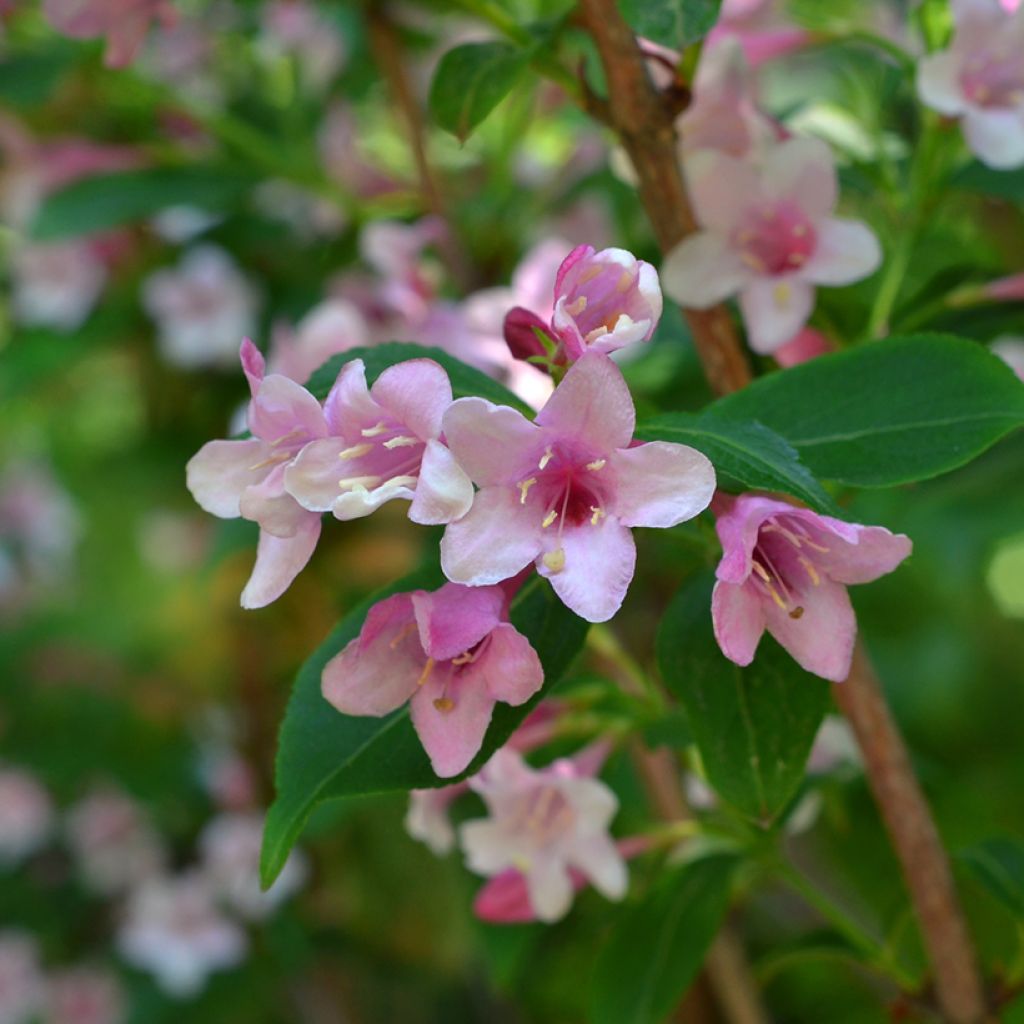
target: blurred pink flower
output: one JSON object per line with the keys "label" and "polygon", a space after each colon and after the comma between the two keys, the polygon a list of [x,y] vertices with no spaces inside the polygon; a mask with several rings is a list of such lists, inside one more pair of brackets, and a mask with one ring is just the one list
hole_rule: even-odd
{"label": "blurred pink flower", "polygon": [[264,5],[262,15],[263,37],[261,41],[264,51],[271,56],[289,56],[294,59],[301,79],[309,90],[318,93],[323,91],[342,68],[347,57],[345,40],[337,24],[315,5],[304,0],[272,0]]}
{"label": "blurred pink flower", "polygon": [[41,1024],[122,1024],[126,1017],[126,1003],[124,990],[117,976],[109,971],[87,967],[77,967],[52,973],[46,980],[45,1007]]}
{"label": "blurred pink flower", "polygon": [[209,366],[227,366],[232,362],[240,339],[255,332],[258,296],[227,253],[216,246],[204,244],[187,251],[177,268],[156,270],[143,284],[142,299],[146,310],[157,322],[161,352],[170,363],[187,369]]}
{"label": "blurred pink flower", "polygon": [[761,636],[766,628],[806,671],[839,683],[848,676],[856,632],[856,620],[846,589],[847,585],[870,582],[894,570],[911,553],[912,545],[908,537],[880,527],[848,523],[754,493],[735,497],[719,493],[715,500],[716,528],[723,550],[712,600],[715,636],[725,656],[741,666],[752,662]]}
{"label": "blurred pink flower", "polygon": [[303,509],[285,490],[285,468],[311,440],[327,437],[337,423],[335,407],[337,385],[327,400],[328,413],[312,395],[293,380],[277,374],[265,375],[264,359],[250,340],[245,338],[239,354],[253,395],[248,409],[248,428],[254,436],[246,440],[216,440],[207,443],[187,464],[187,487],[202,509],[221,518],[243,517],[261,525],[256,564],[240,599],[244,608],[263,607],[282,595],[310,558],[320,535],[320,514]]}
{"label": "blurred pink flower", "polygon": [[87,888],[102,895],[111,895],[125,891],[159,874],[165,866],[166,851],[159,835],[148,820],[142,806],[125,794],[113,789],[97,789],[74,805],[67,813],[65,829],[80,877]]}
{"label": "blurred pink flower", "polygon": [[246,933],[218,910],[209,883],[193,872],[174,877],[149,880],[133,892],[116,934],[116,943],[121,956],[130,964],[152,974],[162,990],[175,998],[188,999],[202,990],[210,973],[238,965],[245,957],[248,945]]}
{"label": "blurred pink flower", "polygon": [[283,323],[275,324],[268,360],[269,372],[282,374],[304,385],[311,375],[333,355],[354,348],[371,344],[370,330],[358,308],[351,302],[336,298],[326,300],[313,308],[294,329]]}
{"label": "blurred pink flower", "polygon": [[787,21],[783,4],[776,0],[723,0],[719,21],[706,40],[705,47],[709,49],[721,44],[722,39],[734,38],[740,43],[749,63],[754,66],[803,48],[813,42],[813,34]]}
{"label": "blurred pink flower", "polygon": [[500,586],[467,588],[450,583],[433,592],[419,591],[395,595],[376,604],[370,611],[359,636],[325,666],[322,679],[323,696],[342,713],[358,715],[384,716],[410,700],[411,719],[437,776],[447,778],[462,772],[480,750],[496,701],[520,706],[541,688],[544,670],[527,639],[507,621],[507,596]]}
{"label": "blurred pink flower", "polygon": [[981,291],[987,298],[998,301],[1024,301],[1024,271],[989,282],[982,286]]}
{"label": "blurred pink flower", "polygon": [[760,165],[710,151],[697,153],[687,162],[687,180],[697,219],[703,230],[687,238],[669,253],[661,272],[664,290],[685,307],[707,308],[737,292],[752,349],[769,354],[793,337],[805,324],[813,308],[815,285],[845,285],[869,275],[880,265],[881,253],[875,234],[861,222],[831,216],[837,197],[836,171],[828,146],[816,139],[793,139],[770,149]]}
{"label": "blurred pink flower", "polygon": [[436,856],[444,856],[454,848],[456,840],[455,832],[449,817],[448,810],[453,801],[470,790],[467,782],[429,789],[411,790],[409,807],[404,821],[405,829],[410,836],[427,845]]}
{"label": "blurred pink flower", "polygon": [[448,526],[441,544],[441,564],[448,579],[478,587],[512,577],[533,561],[568,607],[592,623],[609,619],[619,609],[635,570],[635,549],[631,526],[668,527],[694,517],[708,505],[714,489],[714,470],[704,455],[686,446],[661,442],[633,445],[635,412],[630,392],[617,366],[603,353],[587,352],[571,368],[533,423],[516,410],[476,398],[459,399],[444,416],[444,433],[456,459],[480,488],[467,515]]}
{"label": "blurred pink flower", "polygon": [[39,1012],[42,1008],[44,995],[44,981],[39,963],[39,951],[37,942],[26,933],[12,930],[0,931],[0,1024],[28,1024],[36,1019]]}
{"label": "blurred pink flower", "polygon": [[112,68],[124,67],[131,63],[141,48],[154,20],[169,28],[175,24],[177,13],[171,0],[43,0],[43,13],[55,30],[70,37],[87,39],[102,37],[106,38],[105,64]]}
{"label": "blurred pink flower", "polygon": [[0,769],[0,870],[16,867],[45,843],[51,832],[54,814],[52,802],[46,790],[36,778],[26,771],[13,768]]}
{"label": "blurred pink flower", "polygon": [[996,339],[990,347],[991,351],[1000,358],[1016,373],[1018,377],[1024,380],[1024,337],[1004,336]]}
{"label": "blurred pink flower", "polygon": [[230,909],[246,920],[253,921],[263,920],[303,885],[308,875],[308,864],[301,851],[293,850],[273,885],[266,891],[262,891],[259,875],[259,862],[263,831],[263,814],[258,812],[220,814],[206,825],[199,838],[202,875],[209,884],[214,895]]}
{"label": "blurred pink flower", "polygon": [[544,922],[556,921],[568,912],[574,892],[573,871],[589,881],[608,898],[618,900],[624,896],[629,882],[625,864],[607,830],[619,806],[615,795],[603,783],[580,773],[571,760],[561,760],[540,771],[532,770],[518,754],[506,749],[499,750],[469,784],[486,802],[490,817],[465,823],[459,830],[469,869],[492,879],[514,869],[523,877],[533,915]]}
{"label": "blurred pink flower", "polygon": [[80,327],[94,307],[108,278],[107,269],[89,242],[74,240],[55,244],[31,244],[16,246],[11,255],[12,314],[17,322],[33,327],[47,327],[69,333]]}
{"label": "blurred pink flower", "polygon": [[1024,9],[995,0],[955,0],[952,4],[956,27],[949,49],[923,57],[918,64],[917,85],[918,93],[923,103],[945,115],[960,118],[964,136],[970,149],[984,163],[999,170],[1024,166]]}
{"label": "blurred pink flower", "polygon": [[832,351],[832,346],[828,339],[820,332],[812,328],[804,327],[795,336],[775,350],[773,355],[778,364],[785,368],[797,365]]}

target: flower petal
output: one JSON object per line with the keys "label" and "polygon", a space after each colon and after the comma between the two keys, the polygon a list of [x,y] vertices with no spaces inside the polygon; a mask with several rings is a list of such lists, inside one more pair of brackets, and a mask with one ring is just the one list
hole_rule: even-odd
{"label": "flower petal", "polygon": [[249,487],[242,495],[239,505],[240,512],[243,517],[260,524],[262,529],[278,537],[293,537],[309,514],[284,488],[285,467],[279,464],[274,467],[261,482]]}
{"label": "flower petal", "polygon": [[308,562],[315,548],[321,529],[320,516],[310,513],[292,536],[285,538],[277,537],[264,530],[260,531],[256,562],[252,573],[241,595],[242,608],[252,609],[266,606],[278,598],[287,588]]}
{"label": "flower petal", "polygon": [[765,618],[762,600],[752,586],[717,580],[712,595],[712,615],[715,637],[724,655],[738,665],[745,666],[751,663],[765,628]]}
{"label": "flower petal", "polygon": [[516,410],[506,406],[499,406],[480,398],[465,398],[454,401],[443,417],[443,429],[446,442],[458,462],[478,486],[485,487],[495,484],[511,483],[523,477],[536,466],[537,452],[543,449],[544,433]]}
{"label": "flower petal", "polygon": [[448,525],[441,542],[441,565],[446,577],[451,581],[476,586],[498,583],[515,575],[537,557],[542,547],[541,526],[535,510],[519,502],[518,492],[506,487],[487,487],[477,493],[470,511],[461,519]]}
{"label": "flower petal", "polygon": [[303,447],[296,458],[287,466],[284,476],[284,488],[302,507],[312,511],[323,512],[330,511],[340,494],[339,481],[350,474],[349,469],[351,465],[340,459],[340,453],[349,446],[343,438],[330,437],[311,442]]}
{"label": "flower petal", "polygon": [[321,405],[305,388],[288,378],[277,374],[271,374],[263,379],[248,408],[248,427],[254,435],[272,444],[290,435],[302,436],[310,438],[323,437],[328,433]]}
{"label": "flower petal", "polygon": [[702,453],[688,446],[665,442],[650,442],[613,452],[609,457],[608,470],[613,476],[615,492],[611,512],[625,527],[670,527],[694,517],[708,507],[716,486],[715,471],[710,461]]}
{"label": "flower petal", "polygon": [[246,488],[259,483],[267,473],[267,467],[253,468],[263,461],[268,450],[264,442],[257,439],[243,440],[217,440],[206,443],[189,461],[186,468],[187,487],[197,502],[205,511],[222,518],[235,518],[240,516],[239,501]]}
{"label": "flower petal", "polygon": [[564,552],[564,567],[554,572],[538,558],[537,571],[549,579],[556,593],[566,606],[588,622],[603,622],[613,617],[622,604],[635,570],[636,552],[631,532],[611,516],[606,516],[593,525],[588,522],[565,530],[561,537],[545,538],[551,550],[559,548]]}
{"label": "flower petal", "polygon": [[434,592],[416,591],[411,596],[421,646],[426,655],[438,661],[449,660],[473,648],[499,625],[505,602],[504,592],[497,586],[469,587],[453,583],[447,583]]}
{"label": "flower petal", "polygon": [[692,308],[707,308],[738,292],[753,277],[724,233],[704,231],[689,236],[669,252],[661,269],[661,279],[665,292],[681,305]]}
{"label": "flower petal", "polygon": [[495,699],[514,706],[522,705],[540,689],[544,681],[544,673],[538,656],[527,638],[508,622],[500,624],[491,631],[487,644],[475,663],[465,670],[467,674],[471,672]]}
{"label": "flower petal", "polygon": [[1008,170],[1024,165],[1024,105],[1012,110],[989,110],[969,109],[962,118],[962,128],[969,147],[982,162],[995,169]]}
{"label": "flower petal", "polygon": [[609,899],[620,900],[624,897],[628,888],[628,873],[625,862],[615,844],[607,834],[598,834],[580,837],[569,854],[569,863],[587,877],[596,889]]}
{"label": "flower petal", "polygon": [[569,872],[563,862],[549,856],[536,858],[525,875],[531,904],[539,920],[550,923],[564,917],[572,904],[574,889]]}
{"label": "flower petal", "polygon": [[745,201],[755,201],[761,189],[757,167],[751,162],[739,159],[724,153],[702,149],[686,159],[684,167],[687,186],[696,218],[701,227],[727,235],[732,233],[743,213]]}
{"label": "flower petal", "polygon": [[255,398],[260,384],[264,378],[266,369],[264,357],[255,344],[248,337],[242,340],[239,354],[242,367],[250,387],[251,396]]}
{"label": "flower petal", "polygon": [[960,80],[962,61],[961,55],[951,50],[924,56],[918,62],[916,79],[917,91],[922,103],[927,106],[944,114],[954,116],[961,114],[966,109],[967,103]]}
{"label": "flower petal", "polygon": [[460,518],[468,512],[473,502],[474,494],[473,484],[450,450],[437,440],[428,440],[424,452],[413,499],[409,512],[410,521],[425,525],[445,524]]}
{"label": "flower petal", "polygon": [[805,325],[814,305],[814,287],[808,283],[796,278],[759,278],[746,285],[740,293],[739,302],[747,330],[750,347],[757,353],[768,354],[787,342]]}
{"label": "flower petal", "polygon": [[858,221],[836,218],[828,218],[818,224],[815,249],[811,257],[801,270],[801,277],[813,284],[841,286],[863,279],[874,273],[881,263],[882,255],[877,238],[868,226]]}
{"label": "flower petal", "polygon": [[828,216],[835,208],[838,192],[838,183],[833,156],[827,144],[820,139],[796,138],[782,143],[768,151],[763,168],[763,186],[767,198],[793,201],[813,220]]}
{"label": "flower petal", "polygon": [[537,424],[567,439],[576,440],[595,455],[606,454],[617,448],[625,448],[632,442],[635,425],[635,409],[629,389],[617,365],[607,356],[598,352],[586,352],[574,363],[536,418]]}
{"label": "flower petal", "polygon": [[[819,529],[815,532],[820,543],[828,548],[827,552],[812,551],[811,556],[816,566],[837,582],[848,585],[871,582],[891,572],[912,553],[913,543],[906,535],[892,533],[883,527],[847,523],[827,517],[816,517]],[[830,538],[820,530],[821,525],[836,527]],[[810,521],[811,512],[800,517],[806,522]]]}
{"label": "flower petal", "polygon": [[382,416],[383,411],[370,395],[365,376],[365,365],[361,359],[354,359],[343,365],[324,403],[324,414],[330,435],[344,437],[352,443],[361,436],[360,432],[364,427],[373,426]]}
{"label": "flower petal", "polygon": [[452,402],[452,389],[447,373],[438,363],[429,359],[412,359],[389,367],[382,372],[370,389],[371,397],[421,440],[435,439],[440,435],[442,416]]}

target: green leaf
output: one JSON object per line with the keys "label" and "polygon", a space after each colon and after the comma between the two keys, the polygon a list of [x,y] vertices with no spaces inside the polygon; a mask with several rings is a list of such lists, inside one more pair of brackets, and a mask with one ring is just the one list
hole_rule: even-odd
{"label": "green leaf", "polygon": [[429,108],[434,119],[440,126],[462,140],[466,139],[518,82],[530,60],[530,50],[497,41],[462,44],[445,53],[438,64],[429,93]]}
{"label": "green leaf", "polygon": [[953,184],[968,191],[1018,202],[1024,202],[1024,168],[1011,171],[995,170],[975,161],[954,177]]}
{"label": "green leaf", "polygon": [[924,334],[865,344],[763,377],[742,390],[717,401],[711,406],[715,419],[741,423],[758,421],[787,440],[803,463],[816,477],[861,487],[883,487],[927,479],[964,465],[1024,422],[1024,385],[1004,363],[980,345],[954,336]]}
{"label": "green leaf", "polygon": [[694,979],[728,909],[731,883],[737,860],[733,856],[716,855],[691,862],[664,875],[640,903],[625,910],[597,959],[592,981],[589,1017],[591,1024],[658,1024],[667,1017]]}
{"label": "green leaf", "polygon": [[959,857],[979,883],[983,886],[1017,918],[1024,919],[1024,844],[1017,840],[1006,837],[997,837],[982,842],[960,852]]}
{"label": "green leaf", "polygon": [[[436,568],[414,573],[364,601],[350,612],[300,669],[280,730],[275,775],[276,797],[267,814],[261,858],[261,879],[268,886],[280,871],[312,810],[320,803],[333,798],[442,785],[456,780],[436,778],[411,724],[407,706],[383,718],[344,716],[323,700],[320,679],[325,664],[358,634],[371,605],[393,593],[421,588],[433,589],[445,582]],[[541,693],[520,707],[498,704],[481,751],[462,777],[476,772],[564,673],[584,642],[587,625],[564,607],[546,582],[536,575],[525,584],[512,602],[511,621],[531,641],[544,667],[545,685]]]}
{"label": "green leaf", "polygon": [[829,704],[829,684],[803,670],[766,634],[762,639],[753,663],[744,669],[725,658],[714,639],[710,609],[712,582],[707,575],[688,581],[669,606],[660,625],[656,645],[660,670],[669,688],[685,707],[707,778],[719,795],[747,816],[766,825],[785,809],[800,785],[812,743]]}
{"label": "green leaf", "polygon": [[820,511],[839,514],[834,502],[800,460],[794,448],[780,436],[758,422],[740,422],[709,414],[669,413],[641,423],[636,435],[643,440],[661,440],[689,445],[704,453],[713,463],[717,471],[747,487],[786,492]]}
{"label": "green leaf", "polygon": [[629,25],[638,35],[672,49],[681,50],[705,37],[718,19],[722,0],[619,0],[619,8]]}
{"label": "green leaf", "polygon": [[186,205],[216,212],[235,206],[245,191],[255,180],[250,172],[231,167],[203,165],[183,165],[174,167],[158,167],[95,175],[81,179],[50,195],[42,204],[30,229],[31,236],[38,241],[51,241],[98,232],[149,217],[171,206]]}
{"label": "green leaf", "polygon": [[357,358],[364,360],[368,380],[373,381],[385,369],[402,361],[419,358],[430,358],[439,363],[449,375],[455,398],[476,396],[532,414],[528,406],[513,393],[489,376],[439,349],[407,342],[390,342],[380,345],[352,349],[334,356],[313,373],[307,385],[308,390],[320,400],[325,399],[343,365]]}

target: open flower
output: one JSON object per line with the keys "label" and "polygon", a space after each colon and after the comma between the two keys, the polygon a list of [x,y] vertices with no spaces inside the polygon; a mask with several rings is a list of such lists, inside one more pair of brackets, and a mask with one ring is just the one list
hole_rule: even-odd
{"label": "open flower", "polygon": [[384,716],[410,700],[411,719],[438,777],[452,777],[465,769],[480,750],[496,701],[520,706],[539,690],[543,682],[543,668],[528,640],[507,621],[507,598],[501,586],[470,588],[448,583],[435,592],[418,591],[393,595],[371,607],[360,634],[325,666],[322,678],[323,696],[341,712],[354,715]]}
{"label": "open flower", "polygon": [[467,515],[447,527],[441,546],[441,565],[448,579],[473,586],[492,584],[513,576],[533,561],[569,609],[595,623],[609,619],[619,609],[635,570],[635,549],[631,526],[670,527],[699,514],[708,504],[714,489],[715,471],[704,455],[686,446],[658,441],[632,446],[635,416],[632,397],[619,369],[605,354],[588,351],[573,365],[533,423],[515,410],[477,398],[458,399],[444,416],[444,434],[458,462],[480,488]]}
{"label": "open flower", "polygon": [[265,375],[264,359],[251,341],[245,338],[239,354],[253,395],[248,410],[248,425],[253,437],[245,440],[215,440],[206,444],[187,464],[187,484],[195,500],[208,512],[222,518],[244,517],[261,525],[256,564],[242,595],[242,606],[248,608],[264,607],[282,594],[310,558],[320,535],[320,514],[303,509],[284,489],[285,468],[308,442],[327,436],[331,429],[321,405],[309,392],[289,378],[277,374]]}
{"label": "open flower", "polygon": [[737,292],[752,349],[768,354],[795,336],[806,322],[813,308],[815,285],[845,285],[872,274],[882,259],[877,241],[870,229],[860,222],[832,217],[837,197],[836,172],[828,146],[818,140],[794,139],[772,148],[759,165],[712,151],[698,152],[687,162],[687,181],[697,219],[703,230],[685,239],[669,253],[661,272],[665,291],[684,306],[706,309]]}
{"label": "open flower", "polygon": [[1024,7],[1013,8],[997,0],[954,0],[952,6],[957,27],[951,45],[947,50],[924,57],[918,65],[917,88],[922,102],[946,115],[960,118],[963,132],[969,147],[982,162],[996,169],[1009,169],[1024,165]]}
{"label": "open flower", "polygon": [[469,869],[488,877],[501,876],[512,868],[524,878],[530,905],[536,918],[549,922],[562,918],[569,909],[575,888],[574,873],[589,881],[610,900],[623,898],[629,883],[625,863],[607,829],[619,806],[615,795],[603,783],[582,773],[568,760],[561,760],[540,771],[532,770],[519,755],[506,748],[498,751],[470,784],[486,803],[491,816],[464,824],[459,831]]}
{"label": "open flower", "polygon": [[282,374],[302,384],[333,355],[354,348],[370,345],[370,330],[356,304],[342,299],[332,298],[319,303],[293,328],[284,322],[275,324],[268,361],[270,372]]}
{"label": "open flower", "polygon": [[464,514],[472,503],[472,484],[440,439],[442,416],[452,402],[451,385],[443,368],[430,359],[415,359],[396,364],[383,371],[368,389],[362,360],[353,360],[344,366],[324,406],[331,423],[330,436],[309,442],[283,476],[288,493],[305,509],[319,513],[329,511],[342,521],[368,515],[382,504],[397,498],[411,501],[409,519],[420,524],[446,523]]}
{"label": "open flower", "polygon": [[43,14],[57,31],[70,37],[88,39],[102,36],[106,38],[105,63],[108,67],[124,67],[131,63],[141,48],[149,31],[151,22],[157,18],[167,29],[174,25],[177,15],[174,5],[168,0],[43,0]]}
{"label": "open flower", "polygon": [[123,1024],[127,1017],[125,993],[117,975],[107,970],[85,966],[80,966],[62,970],[50,975],[46,980],[45,1011],[43,1018],[45,1024]]}
{"label": "open flower", "polygon": [[470,788],[466,782],[455,784],[428,789],[411,790],[408,810],[404,821],[405,829],[410,836],[425,844],[437,856],[444,856],[454,848],[456,840],[455,832],[449,816],[449,806]]}
{"label": "open flower", "polygon": [[26,932],[11,930],[0,930],[0,1020],[5,1024],[26,1024],[37,1019],[37,1015],[42,1008],[45,994],[45,982],[39,962],[39,950],[37,941]]}
{"label": "open flower", "polygon": [[720,495],[715,499],[716,528],[723,550],[711,603],[715,635],[724,654],[738,665],[750,665],[762,634],[766,628],[804,669],[830,681],[843,681],[849,673],[857,623],[845,586],[869,582],[894,570],[911,553],[912,545],[908,537],[880,527],[847,523],[768,497],[747,493],[738,497]]}
{"label": "open flower", "polygon": [[0,870],[16,866],[41,847],[49,836],[53,822],[53,806],[50,796],[37,779],[25,771],[0,768]]}

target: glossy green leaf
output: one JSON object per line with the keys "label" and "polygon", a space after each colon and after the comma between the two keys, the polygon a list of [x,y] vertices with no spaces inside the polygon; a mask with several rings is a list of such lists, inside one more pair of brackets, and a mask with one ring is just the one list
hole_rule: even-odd
{"label": "glossy green leaf", "polygon": [[184,165],[175,167],[146,168],[90,176],[76,181],[46,198],[39,209],[30,231],[32,237],[41,241],[51,241],[98,232],[147,218],[171,206],[184,205],[218,213],[236,206],[255,180],[250,172],[221,166]]}
{"label": "glossy green leaf", "polygon": [[591,1024],[659,1024],[673,1010],[695,977],[728,909],[732,876],[738,860],[730,855],[715,855],[688,863],[665,874],[640,902],[624,911],[597,959],[592,982],[589,1018]]}
{"label": "glossy green leaf", "polygon": [[1024,203],[1024,169],[1019,168],[1012,170],[998,170],[986,166],[978,161],[974,161],[955,177],[953,183],[964,190]]}
{"label": "glossy green leaf", "polygon": [[685,708],[708,780],[720,796],[749,817],[766,825],[786,808],[801,783],[811,746],[829,703],[828,683],[804,671],[765,633],[752,664],[744,669],[724,657],[714,638],[710,609],[712,582],[706,575],[690,580],[671,603],[661,623],[657,640],[658,664],[666,683]]}
{"label": "glossy green leaf", "polygon": [[1016,917],[1024,921],[1024,842],[1007,837],[997,837],[982,842],[960,852],[959,857],[979,883],[983,886]]}
{"label": "glossy green leaf", "polygon": [[815,477],[858,486],[890,486],[930,478],[961,466],[1024,423],[1024,385],[1003,362],[977,343],[946,335],[927,334],[882,340],[830,355],[761,378],[739,392],[718,400],[711,408],[716,419],[744,423],[756,420],[786,439]]}
{"label": "glossy green leaf", "polygon": [[[340,623],[300,669],[279,734],[275,774],[276,796],[267,815],[261,859],[261,877],[268,886],[280,871],[312,810],[324,800],[371,793],[438,786],[455,780],[436,778],[410,722],[407,706],[383,718],[344,716],[322,698],[320,680],[324,665],[358,634],[371,605],[392,593],[422,588],[433,589],[445,582],[437,569],[427,569],[405,578],[355,607]],[[503,744],[536,703],[558,681],[583,644],[588,626],[562,605],[546,582],[534,575],[512,601],[511,621],[532,643],[545,669],[544,691],[520,707],[497,704],[482,750],[464,775],[476,773],[493,751]]]}
{"label": "glossy green leaf", "polygon": [[384,344],[362,348],[355,348],[334,356],[313,373],[307,385],[312,394],[321,400],[325,399],[344,364],[358,358],[364,361],[368,380],[373,381],[385,369],[402,361],[419,358],[430,358],[439,363],[448,373],[455,398],[477,396],[499,404],[511,406],[525,412],[530,412],[529,407],[510,391],[492,378],[439,349],[405,342],[390,342]]}
{"label": "glossy green leaf", "polygon": [[678,50],[701,40],[713,27],[719,16],[721,0],[619,0],[619,7],[627,21],[638,35],[667,47]]}
{"label": "glossy green leaf", "polygon": [[434,119],[440,126],[462,140],[466,139],[518,82],[530,60],[530,51],[504,42],[492,41],[459,45],[445,53],[438,64],[429,93],[429,108]]}
{"label": "glossy green leaf", "polygon": [[644,440],[661,440],[689,445],[703,452],[713,463],[719,474],[747,487],[788,493],[820,511],[839,514],[832,499],[803,464],[793,446],[759,422],[740,422],[707,414],[669,413],[648,420],[638,425],[637,436]]}

